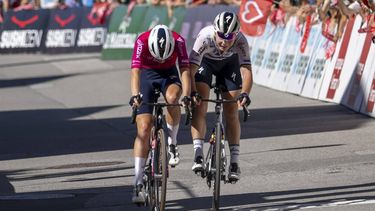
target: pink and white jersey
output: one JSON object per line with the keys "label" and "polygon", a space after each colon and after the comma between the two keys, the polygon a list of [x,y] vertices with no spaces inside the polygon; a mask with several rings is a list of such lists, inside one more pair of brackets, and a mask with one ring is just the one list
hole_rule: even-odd
{"label": "pink and white jersey", "polygon": [[189,61],[184,38],[177,33],[173,31],[173,35],[175,43],[174,51],[171,56],[162,63],[153,57],[150,52],[148,46],[148,39],[151,31],[147,31],[138,36],[136,41],[134,47],[132,58],[131,68],[135,68],[158,69],[168,69],[176,65],[177,58],[178,62],[180,68],[185,67],[189,67]]}

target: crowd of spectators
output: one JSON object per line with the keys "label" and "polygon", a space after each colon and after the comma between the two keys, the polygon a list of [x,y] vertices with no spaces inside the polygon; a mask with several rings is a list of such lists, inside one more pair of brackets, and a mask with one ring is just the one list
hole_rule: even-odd
{"label": "crowd of spectators", "polygon": [[272,23],[277,26],[284,26],[285,24],[291,16],[297,16],[297,29],[305,24],[307,18],[310,18],[311,25],[321,23],[323,35],[332,41],[337,42],[342,36],[348,19],[359,14],[362,18],[362,27],[367,27],[367,32],[371,32],[371,28],[375,29],[374,21],[375,17],[374,13],[375,9],[375,0],[274,0],[269,18]]}
{"label": "crowd of spectators", "polygon": [[[374,14],[375,8],[375,0],[265,0],[273,3],[269,17],[269,19],[274,25],[283,27],[288,21],[291,16],[296,16],[298,21],[297,28],[302,27],[309,17],[312,24],[321,23],[324,30],[327,36],[329,35],[331,39],[335,42],[341,38],[344,30],[345,25],[349,17],[356,15],[360,15],[363,19],[363,23],[367,24],[368,28],[375,28],[375,18]],[[66,8],[86,6],[92,6],[95,4],[107,4],[110,12],[117,6],[121,4],[128,4],[127,16],[129,16],[135,5],[163,5],[167,7],[168,11],[168,15],[171,19],[173,15],[174,8],[182,6],[187,7],[195,7],[204,4],[208,4],[241,5],[242,0],[0,0],[0,4],[4,12],[10,9],[17,10],[47,8],[45,9],[60,8]],[[1,13],[0,20],[1,22]]]}

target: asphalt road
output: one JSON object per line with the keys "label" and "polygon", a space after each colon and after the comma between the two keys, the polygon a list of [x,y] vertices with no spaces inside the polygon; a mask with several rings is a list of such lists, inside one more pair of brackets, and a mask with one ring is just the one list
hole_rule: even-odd
{"label": "asphalt road", "polygon": [[[130,80],[129,61],[102,61],[99,54],[75,54],[48,56],[44,54],[0,55],[0,211],[33,211],[82,210],[87,211],[148,210],[143,207],[138,208],[131,203],[133,179],[133,162],[132,151],[135,126],[130,124],[130,109],[127,103],[130,96]],[[251,119],[242,125],[241,154],[240,161],[242,177],[239,183],[222,185],[221,206],[223,210],[361,210],[375,210],[375,119],[354,112],[339,105],[300,97],[255,85],[251,94]],[[204,181],[191,172],[193,150],[188,127],[182,125],[178,138],[182,161],[179,166],[171,170],[168,182],[167,210],[209,210],[211,205],[211,192]],[[208,126],[214,119],[211,111],[208,118]]]}

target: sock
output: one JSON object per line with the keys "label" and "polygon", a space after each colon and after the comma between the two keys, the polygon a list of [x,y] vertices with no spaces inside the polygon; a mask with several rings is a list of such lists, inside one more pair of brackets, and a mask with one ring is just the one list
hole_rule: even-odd
{"label": "sock", "polygon": [[231,144],[230,146],[229,144],[230,152],[230,163],[238,163],[239,161],[239,145],[237,144]]}
{"label": "sock", "polygon": [[202,156],[203,158],[203,146],[204,140],[202,139],[194,139],[193,142],[194,150],[194,154],[195,158],[199,156]]}
{"label": "sock", "polygon": [[145,163],[146,159],[141,157],[135,157],[134,160],[135,170],[135,174],[134,183],[135,185],[142,184],[143,186],[143,179]]}
{"label": "sock", "polygon": [[168,137],[168,145],[171,145],[172,144],[176,146],[177,144],[177,135],[179,127],[179,124],[178,124],[174,126],[171,125],[167,123]]}

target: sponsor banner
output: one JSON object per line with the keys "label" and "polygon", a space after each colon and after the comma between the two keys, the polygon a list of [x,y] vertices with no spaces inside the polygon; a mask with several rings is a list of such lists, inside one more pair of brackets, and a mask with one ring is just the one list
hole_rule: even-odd
{"label": "sponsor banner", "polygon": [[134,7],[132,11],[130,16],[126,15],[127,10],[126,6],[120,5],[122,6],[117,7],[112,15],[109,26],[109,32],[107,35],[105,43],[103,46],[102,55],[102,59],[131,59],[132,54],[135,41],[141,31],[140,26],[143,21],[144,17],[147,12],[149,7],[146,5],[138,5]]}
{"label": "sponsor banner", "polygon": [[346,25],[344,34],[342,38],[342,42],[340,47],[338,50],[338,57],[335,63],[332,75],[329,82],[328,90],[326,90],[326,94],[325,98],[328,100],[332,100],[333,101],[338,102],[341,101],[336,99],[338,98],[335,98],[336,92],[339,87],[340,83],[340,79],[344,63],[348,50],[348,48],[350,40],[350,35],[351,37],[353,27],[355,22],[353,18],[351,18]]}
{"label": "sponsor banner", "polygon": [[271,7],[272,5],[272,1],[262,0],[242,0],[239,11],[239,16],[242,28],[241,29],[243,32],[249,36],[260,36],[264,33],[266,25],[270,12]]}
{"label": "sponsor banner", "polygon": [[187,8],[185,18],[183,22],[182,21],[182,26],[180,34],[185,38],[187,44],[187,48],[188,54],[192,48],[197,35],[202,28],[213,23],[214,19],[218,13],[225,11],[231,11],[237,13],[239,8],[238,6],[218,5],[202,5],[202,6],[190,8]]}
{"label": "sponsor banner", "polygon": [[40,10],[24,10],[16,12],[9,10],[5,13],[3,28],[0,38],[0,53],[32,52],[38,51],[41,45],[47,26],[49,14],[49,10],[42,9]]}
{"label": "sponsor banner", "polygon": [[165,6],[149,6],[147,13],[143,16],[144,18],[142,23],[141,21],[141,27],[139,28],[139,32],[141,32],[149,30],[155,26],[159,24],[161,24],[168,25],[169,21],[167,9]]}
{"label": "sponsor banner", "polygon": [[256,39],[253,43],[253,45],[251,51],[252,69],[253,75],[253,79],[255,83],[260,84],[262,83],[262,76],[261,78],[262,73],[262,69],[261,69],[267,58],[265,58],[265,55],[267,55],[267,51],[269,50],[268,46],[270,45],[272,36],[271,32],[273,28],[270,22],[269,21],[266,25],[265,32],[262,36],[256,38]]}
{"label": "sponsor banner", "polygon": [[299,53],[300,33],[296,31],[296,21],[297,19],[293,16],[287,24],[286,28],[287,32],[285,33],[286,39],[285,46],[283,46],[283,53],[280,58],[276,66],[276,70],[272,77],[272,81],[270,85],[272,88],[283,91],[286,91],[290,76],[292,71],[295,67],[296,63],[296,56]]}
{"label": "sponsor banner", "polygon": [[66,9],[56,9],[50,10],[49,24],[47,28],[46,33],[45,40],[43,41],[42,50],[43,53],[63,53],[74,52],[76,47],[76,42],[78,35],[79,28],[81,23],[82,15],[82,8],[68,8]]}
{"label": "sponsor banner", "polygon": [[307,29],[309,35],[307,40],[305,34],[300,39],[300,45],[299,43],[300,48],[298,52],[296,52],[296,57],[295,64],[290,75],[289,81],[287,85],[287,91],[296,94],[300,94],[304,85],[306,77],[307,77],[309,68],[307,68],[311,60],[311,58],[316,52],[316,47],[319,42],[318,38],[321,33],[320,26],[316,25],[311,27],[306,24],[305,27],[310,27]]}
{"label": "sponsor banner", "polygon": [[[350,29],[346,28],[344,32],[344,36],[335,43],[335,49],[337,49],[333,52],[331,57],[327,58],[327,52],[326,53],[326,59],[327,59],[326,64],[324,68],[325,72],[322,85],[320,91],[318,100],[319,99],[325,101],[333,102],[333,99],[328,98],[327,96],[328,90],[334,90],[335,93],[338,86],[337,72],[341,74],[341,71],[337,71],[337,69],[341,70],[344,63],[342,57],[343,57],[343,53],[344,51],[346,56],[346,51],[348,47],[350,37],[353,27],[348,28]],[[329,38],[326,37],[326,36],[322,36],[328,41],[324,44],[324,48],[327,48],[328,45],[332,43]],[[354,21],[351,21],[352,25],[354,25]],[[350,33],[347,33],[349,29]],[[345,27],[348,25],[347,23]],[[324,29],[322,28],[322,30],[326,30]],[[330,83],[333,82],[335,83]]]}
{"label": "sponsor banner", "polygon": [[325,56],[326,52],[324,46],[326,44],[327,40],[322,36],[318,36],[317,39],[317,44],[313,51],[314,52],[311,57],[311,62],[308,64],[307,69],[307,77],[304,84],[302,89],[301,96],[317,99],[319,96],[320,89],[322,84],[325,72],[326,59]]}
{"label": "sponsor banner", "polygon": [[182,23],[186,14],[186,8],[181,6],[179,7],[175,7],[173,10],[173,16],[169,21],[167,25],[170,29],[179,33],[181,32],[182,28]]}
{"label": "sponsor banner", "polygon": [[108,24],[110,19],[110,15],[108,12],[108,4],[98,4],[93,7],[83,7],[81,23],[80,28],[77,39],[76,46],[76,52],[100,52],[104,43],[106,37]]}
{"label": "sponsor banner", "polygon": [[[342,104],[354,110],[355,111],[359,112],[361,108],[361,104],[363,100],[364,87],[360,84],[366,84],[367,81],[362,81],[367,79],[369,72],[364,72],[366,62],[372,43],[372,33],[358,33],[357,30],[353,30],[351,38],[351,42],[349,45],[349,49],[348,56],[349,59],[345,61],[342,72],[343,71],[344,75],[342,76],[343,80],[345,77],[345,88],[341,103]],[[354,29],[355,29],[360,25],[361,19],[359,16],[355,21],[360,23],[354,25]],[[353,41],[357,41],[352,45],[350,45]]]}
{"label": "sponsor banner", "polygon": [[271,82],[271,77],[273,73],[276,69],[276,65],[279,61],[283,45],[284,45],[286,36],[284,36],[285,30],[281,27],[271,28],[270,36],[267,41],[268,41],[268,46],[266,51],[265,52],[264,56],[264,60],[261,66],[257,70],[256,78],[260,85],[267,86],[269,86]]}
{"label": "sponsor banner", "polygon": [[[368,76],[366,80],[365,78],[361,81],[367,81],[364,87],[364,96],[363,101],[361,107],[361,113],[362,113],[375,117],[375,65],[375,45],[373,44],[372,44],[369,51],[368,55],[363,72],[364,72],[363,78],[364,77]],[[367,73],[368,71],[368,74],[364,74]]]}
{"label": "sponsor banner", "polygon": [[135,41],[139,34],[158,24],[165,24],[171,29],[177,32],[180,32],[182,22],[185,16],[186,7],[178,7],[174,8],[173,17],[168,19],[166,7],[162,6],[156,6],[138,5],[134,7],[131,16],[126,16],[127,7],[122,5],[116,9],[113,14],[109,25],[109,29],[102,52],[102,59],[131,59],[132,54]]}

